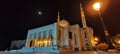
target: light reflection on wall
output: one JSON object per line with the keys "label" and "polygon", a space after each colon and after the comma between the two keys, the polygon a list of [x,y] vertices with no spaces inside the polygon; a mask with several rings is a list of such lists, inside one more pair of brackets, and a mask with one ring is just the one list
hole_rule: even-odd
{"label": "light reflection on wall", "polygon": [[[48,38],[44,38],[42,39],[38,38],[38,41],[35,37],[34,40],[29,41],[28,43],[28,47],[43,47],[52,46],[52,42],[53,42],[52,36],[51,36],[47,39]],[[32,45],[29,43],[32,41]],[[30,39],[31,39],[31,38],[30,37]]]}

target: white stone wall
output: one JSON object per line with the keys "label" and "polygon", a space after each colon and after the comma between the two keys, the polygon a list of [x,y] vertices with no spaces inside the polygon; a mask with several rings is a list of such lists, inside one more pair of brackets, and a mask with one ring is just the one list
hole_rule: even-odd
{"label": "white stone wall", "polygon": [[28,30],[28,32],[26,42],[26,46],[25,44],[26,48],[28,43],[27,42],[29,41],[30,37],[31,37],[33,41],[34,37],[35,35],[37,40],[40,32],[41,34],[40,35],[42,39],[45,35],[47,38],[50,36],[49,32],[51,31],[53,38],[53,45],[56,45],[56,37],[57,39],[56,35],[57,29],[56,31],[57,27],[57,23],[55,23],[41,27],[33,29]]}

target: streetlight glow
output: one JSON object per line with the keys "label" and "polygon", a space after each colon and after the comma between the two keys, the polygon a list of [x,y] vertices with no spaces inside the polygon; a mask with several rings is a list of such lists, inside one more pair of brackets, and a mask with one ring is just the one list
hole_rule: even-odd
{"label": "streetlight glow", "polygon": [[98,41],[98,38],[95,38],[95,41]]}
{"label": "streetlight glow", "polygon": [[99,41],[97,37],[95,37],[94,40],[95,45],[98,44]]}
{"label": "streetlight glow", "polygon": [[119,39],[118,44],[120,44],[120,40]]}
{"label": "streetlight glow", "polygon": [[98,2],[94,4],[93,7],[94,9],[99,11],[100,9],[100,3]]}

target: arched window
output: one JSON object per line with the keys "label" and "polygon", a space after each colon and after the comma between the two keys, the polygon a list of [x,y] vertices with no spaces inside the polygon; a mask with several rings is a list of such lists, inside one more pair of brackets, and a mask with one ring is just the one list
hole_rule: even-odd
{"label": "arched window", "polygon": [[43,45],[45,47],[46,47],[48,42],[47,39],[46,34],[46,30],[44,33],[43,41],[42,39]]}
{"label": "arched window", "polygon": [[48,44],[50,46],[54,45],[53,44],[53,41],[52,30],[50,30],[49,33]]}
{"label": "arched window", "polygon": [[41,32],[39,32],[37,43],[38,47],[42,46],[43,45],[41,37]]}
{"label": "arched window", "polygon": [[32,37],[32,33],[29,37],[27,44],[27,47],[32,47],[33,42]]}
{"label": "arched window", "polygon": [[44,36],[42,42],[43,42],[43,46],[46,47],[47,45],[47,40],[46,36]]}
{"label": "arched window", "polygon": [[53,35],[49,36],[48,41],[48,45],[51,46],[53,45],[53,36],[51,36]]}
{"label": "arched window", "polygon": [[37,45],[36,33],[34,35],[33,43],[33,47],[36,47]]}
{"label": "arched window", "polygon": [[31,39],[29,47],[33,47],[32,46],[33,41]]}

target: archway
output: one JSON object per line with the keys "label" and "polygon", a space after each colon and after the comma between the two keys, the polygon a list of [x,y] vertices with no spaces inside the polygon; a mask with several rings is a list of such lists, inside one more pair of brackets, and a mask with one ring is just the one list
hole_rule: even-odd
{"label": "archway", "polygon": [[48,39],[48,46],[52,46],[53,44],[53,36],[51,34]]}
{"label": "archway", "polygon": [[40,36],[39,35],[37,42],[38,47],[44,46],[43,45],[42,40]]}
{"label": "archway", "polygon": [[47,40],[46,36],[44,36],[42,42],[43,42],[43,46],[46,47],[47,45]]}
{"label": "archway", "polygon": [[27,43],[27,46],[28,48],[33,46],[33,41],[31,35]]}
{"label": "archway", "polygon": [[33,47],[37,47],[37,41],[36,36],[35,34],[33,41]]}
{"label": "archway", "polygon": [[32,47],[33,41],[31,39],[29,47]]}

